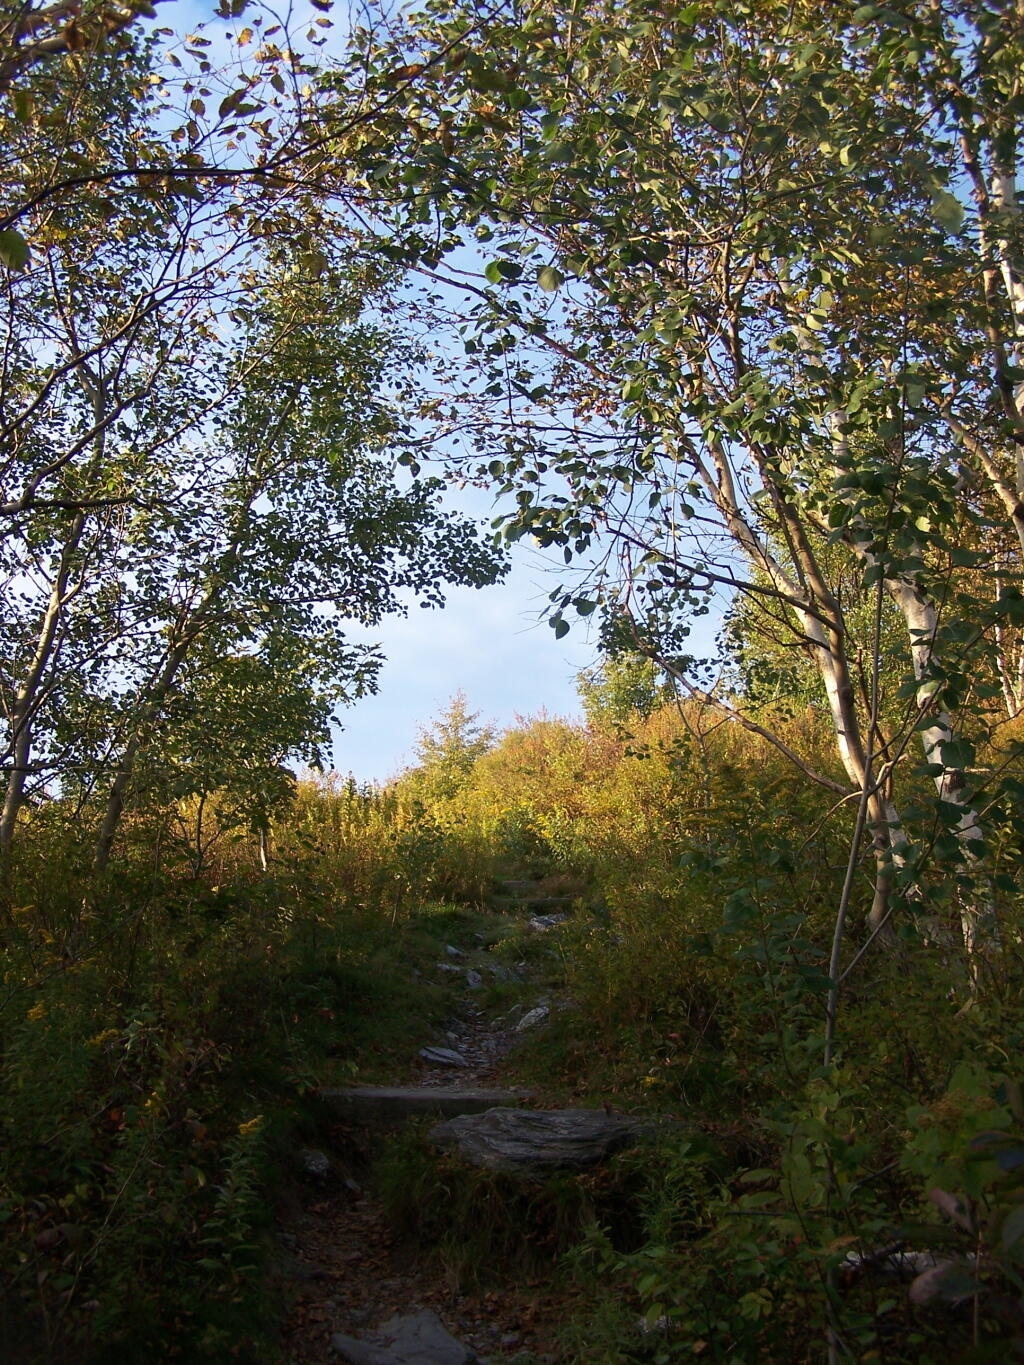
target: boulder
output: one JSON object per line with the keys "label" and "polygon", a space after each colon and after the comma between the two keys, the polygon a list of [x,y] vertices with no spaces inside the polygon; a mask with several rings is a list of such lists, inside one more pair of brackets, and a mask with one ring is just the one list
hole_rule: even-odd
{"label": "boulder", "polygon": [[483,979],[479,972],[474,969],[469,969],[466,973],[466,983],[472,989],[477,989],[482,985]]}
{"label": "boulder", "polygon": [[353,1338],[340,1333],[332,1336],[332,1346],[349,1365],[479,1365],[480,1358],[472,1349],[451,1336],[435,1312],[426,1311],[392,1318],[373,1333],[364,1338]]}
{"label": "boulder", "polygon": [[540,1024],[548,1018],[550,1012],[548,1005],[540,1005],[524,1014],[515,1027],[517,1032],[524,1032]]}
{"label": "boulder", "polygon": [[463,1115],[435,1125],[429,1135],[432,1142],[443,1149],[452,1150],[465,1161],[480,1168],[540,1176],[556,1170],[584,1170],[599,1164],[618,1149],[634,1144],[651,1129],[651,1121],[606,1113],[601,1110],[563,1110],[541,1111],[496,1107],[480,1113]]}

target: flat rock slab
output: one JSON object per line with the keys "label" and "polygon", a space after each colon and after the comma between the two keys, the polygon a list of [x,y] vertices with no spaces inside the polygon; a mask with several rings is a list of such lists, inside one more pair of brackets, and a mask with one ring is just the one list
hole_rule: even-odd
{"label": "flat rock slab", "polygon": [[500,1089],[439,1087],[365,1087],[325,1089],[320,1092],[322,1098],[334,1112],[347,1121],[364,1126],[385,1127],[398,1126],[411,1119],[433,1116],[448,1117],[481,1112],[496,1106],[516,1104],[529,1097],[529,1091],[514,1092]]}
{"label": "flat rock slab", "polygon": [[633,1144],[651,1130],[651,1121],[587,1109],[541,1111],[496,1107],[481,1113],[462,1115],[436,1125],[428,1135],[435,1145],[454,1151],[467,1163],[486,1169],[541,1176],[556,1170],[584,1170],[599,1164],[617,1150]]}
{"label": "flat rock slab", "polygon": [[465,1068],[471,1065],[464,1056],[456,1050],[435,1045],[428,1045],[420,1050],[419,1055],[421,1059],[431,1064],[452,1067]]}
{"label": "flat rock slab", "polygon": [[349,1365],[478,1365],[480,1357],[471,1349],[450,1335],[435,1312],[427,1310],[419,1313],[392,1318],[374,1333],[359,1339],[340,1334],[332,1336],[332,1346]]}

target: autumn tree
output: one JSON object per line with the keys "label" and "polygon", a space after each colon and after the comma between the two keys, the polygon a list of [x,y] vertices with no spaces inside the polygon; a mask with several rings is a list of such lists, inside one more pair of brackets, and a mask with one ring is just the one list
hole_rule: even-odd
{"label": "autumn tree", "polygon": [[[1005,549],[1021,521],[1015,469],[1021,386],[1019,216],[1014,183],[1022,26],[1018,11],[918,5],[753,6],[716,2],[683,7],[590,3],[540,8],[500,5],[472,41],[456,42],[468,13],[437,5],[394,29],[389,44],[375,31],[370,80],[383,86],[412,58],[426,71],[402,118],[361,141],[367,191],[402,207],[402,249],[449,299],[459,297],[473,376],[460,395],[468,412],[488,399],[489,476],[516,501],[505,534],[533,537],[587,568],[601,544],[599,572],[554,596],[552,622],[561,633],[576,612],[600,608],[632,631],[634,646],[676,670],[680,684],[712,703],[723,699],[677,668],[688,616],[716,592],[757,601],[814,672],[833,727],[842,779],[788,755],[840,799],[863,804],[876,862],[873,929],[891,921],[893,879],[917,894],[923,844],[960,867],[966,941],[991,912],[976,766],[999,686],[990,663],[997,636],[1015,636],[1022,620],[1019,549]],[[916,744],[936,794],[918,844],[896,797]],[[901,667],[882,674],[875,665],[890,612],[902,623]],[[481,271],[466,267],[465,237],[481,242]],[[1002,547],[995,580],[987,544],[996,533]]]}
{"label": "autumn tree", "polygon": [[[0,361],[0,411],[7,440],[2,465],[4,611],[0,687],[6,719],[0,849],[9,853],[27,799],[58,794],[80,821],[96,811],[95,859],[105,867],[126,805],[134,798],[201,793],[222,782],[258,824],[277,790],[272,777],[288,753],[322,759],[334,708],[373,687],[380,653],[347,637],[351,622],[369,628],[413,599],[440,606],[445,582],[490,582],[501,566],[468,525],[439,506],[437,481],[395,474],[395,459],[408,443],[398,399],[413,360],[402,341],[365,316],[386,297],[391,272],[338,215],[290,183],[172,177],[158,188],[148,177],[109,196],[91,180],[62,196],[44,196],[32,221],[31,256],[4,274],[6,343]],[[42,144],[23,161],[29,181],[57,150],[46,139],[72,137],[93,161],[171,162],[163,107],[150,82],[152,47],[124,32],[115,46],[96,54],[68,106],[55,62],[37,73],[28,121]],[[220,117],[252,118],[237,102]],[[258,142],[278,136],[260,124]]]}
{"label": "autumn tree", "polygon": [[480,713],[470,710],[465,694],[461,690],[456,692],[432,723],[420,729],[415,747],[417,763],[406,776],[416,790],[430,799],[450,800],[459,794],[469,781],[477,760],[491,749],[495,742],[495,731],[493,726],[480,723]]}

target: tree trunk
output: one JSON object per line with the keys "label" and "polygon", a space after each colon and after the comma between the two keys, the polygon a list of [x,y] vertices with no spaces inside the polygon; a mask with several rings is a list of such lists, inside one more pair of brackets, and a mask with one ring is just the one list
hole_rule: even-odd
{"label": "tree trunk", "polygon": [[932,705],[936,684],[929,674],[939,622],[937,608],[915,585],[904,579],[891,579],[886,582],[887,589],[901,611],[908,628],[914,674],[918,684],[917,701],[923,716],[931,712],[928,722],[920,732],[925,761],[942,769],[933,779],[939,799],[957,811],[956,836],[962,847],[965,864],[981,877],[982,895],[972,902],[960,901],[961,931],[972,974],[976,971],[979,955],[998,942],[998,928],[991,891],[980,860],[984,834],[979,815],[965,795],[968,783],[962,766],[948,762],[944,756],[945,747],[956,739],[949,713]]}
{"label": "tree trunk", "polygon": [[168,653],[156,677],[140,710],[136,725],[121,757],[107,798],[106,807],[94,850],[94,869],[102,873],[108,867],[116,834],[124,809],[128,790],[134,773],[136,760],[148,737],[147,733],[155,721],[196,636],[195,631],[177,643]]}
{"label": "tree trunk", "polygon": [[11,743],[12,765],[0,814],[0,855],[8,856],[12,849],[17,818],[24,800],[24,791],[30,767],[33,738],[33,719],[41,686],[49,664],[59,646],[58,635],[64,609],[78,589],[78,585],[69,589],[73,557],[80,544],[86,520],[84,512],[78,512],[75,517],[51,589],[31,664],[17,692],[11,716]]}

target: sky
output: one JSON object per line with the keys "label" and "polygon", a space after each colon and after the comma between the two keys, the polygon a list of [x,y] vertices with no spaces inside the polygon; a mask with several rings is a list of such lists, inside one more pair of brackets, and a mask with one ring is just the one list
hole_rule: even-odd
{"label": "sky", "polygon": [[[596,642],[584,621],[571,619],[571,632],[558,641],[543,616],[548,596],[564,575],[564,562],[521,542],[512,549],[512,569],[503,582],[485,589],[452,588],[444,610],[423,610],[411,603],[407,616],[391,617],[371,632],[353,632],[354,640],[379,642],[386,661],[380,673],[378,692],[341,711],[334,738],[333,767],[361,782],[385,782],[415,760],[416,737],[460,690],[484,723],[496,725],[499,730],[540,711],[573,719],[581,713],[575,682],[579,672],[598,661]],[[157,9],[157,23],[180,32],[199,29],[212,43],[208,53],[215,67],[239,52],[232,39],[259,14],[273,11],[256,4],[239,19],[225,22],[214,15],[215,0],[176,0]],[[487,495],[469,488],[447,494],[447,505],[485,525],[496,512]],[[301,49],[308,24],[324,16],[306,0],[294,0],[282,15]],[[691,639],[694,652],[710,651],[715,622],[705,617]],[[340,0],[333,12],[336,24],[325,52],[329,53],[347,25],[348,6]]]}
{"label": "sky", "polygon": [[413,760],[418,729],[434,718],[456,692],[461,690],[483,721],[505,728],[520,715],[532,715],[543,709],[554,715],[578,715],[575,674],[595,661],[596,651],[582,621],[560,640],[538,615],[555,583],[555,565],[546,565],[539,553],[521,547],[505,582],[483,589],[453,588],[443,611],[411,608],[406,618],[392,618],[364,638],[380,640],[387,661],[381,671],[379,693],[356,703],[341,714],[343,726],[335,741],[334,767],[361,780],[385,781]]}

